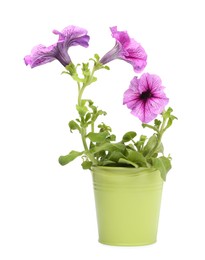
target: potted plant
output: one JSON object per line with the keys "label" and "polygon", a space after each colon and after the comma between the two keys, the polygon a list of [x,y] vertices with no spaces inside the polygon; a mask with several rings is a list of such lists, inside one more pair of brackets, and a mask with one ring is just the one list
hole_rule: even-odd
{"label": "potted plant", "polygon": [[[164,154],[164,148],[162,142],[162,137],[175,118],[170,107],[166,108],[169,100],[166,96],[160,77],[154,74],[142,73],[147,63],[147,55],[143,47],[139,43],[129,36],[126,31],[118,31],[116,26],[110,28],[115,42],[115,46],[101,58],[96,54],[88,62],[75,65],[67,52],[70,47],[79,45],[87,48],[90,38],[85,29],[71,25],[60,31],[54,30],[53,33],[59,36],[58,42],[48,47],[40,45],[33,48],[30,55],[25,56],[24,61],[33,68],[57,59],[64,67],[63,74],[66,74],[73,79],[77,86],[78,96],[75,108],[79,117],[69,121],[70,132],[77,131],[82,141],[82,147],[80,151],[72,150],[66,155],[60,156],[59,161],[60,165],[66,165],[78,157],[82,157],[82,168],[91,171],[93,179],[95,199],[98,223],[99,241],[106,244],[115,245],[144,245],[156,242],[160,205],[163,183],[166,179],[167,172],[171,169],[171,157]],[[91,99],[85,99],[83,95],[86,88],[97,81],[96,72],[103,69],[109,70],[108,63],[116,59],[123,60],[129,63],[134,70],[135,74],[131,80],[128,88],[123,94],[123,102],[135,117],[142,121],[142,128],[149,128],[152,133],[150,137],[143,135],[137,137],[136,131],[128,131],[118,140],[110,127],[104,123],[99,123],[99,117],[105,116],[106,112],[97,107]]]}

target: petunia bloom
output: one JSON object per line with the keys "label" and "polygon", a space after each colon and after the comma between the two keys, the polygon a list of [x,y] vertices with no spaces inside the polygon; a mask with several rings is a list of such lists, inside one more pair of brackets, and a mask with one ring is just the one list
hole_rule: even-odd
{"label": "petunia bloom", "polygon": [[71,61],[69,54],[68,56],[68,51],[69,47],[73,46],[80,45],[84,47],[88,47],[88,43],[90,38],[87,34],[87,30],[86,30],[82,28],[71,25],[63,29],[62,32],[56,31],[58,30],[53,30],[53,33],[60,36],[59,37],[58,42],[48,47],[45,46],[40,44],[40,45],[35,46],[32,50],[30,55],[25,56],[24,60],[26,65],[30,65],[31,67],[32,68],[45,64],[54,60],[57,60],[64,66],[68,65]]}
{"label": "petunia bloom", "polygon": [[160,77],[156,75],[152,75],[148,73],[144,73],[140,78],[134,77],[130,83],[129,89],[125,91],[123,99],[123,104],[126,104],[129,109],[131,109],[131,113],[135,116],[139,118],[143,123],[148,123],[155,118],[162,112],[169,101],[164,92],[164,88],[161,81]]}
{"label": "petunia bloom", "polygon": [[117,26],[115,26],[110,28],[110,29],[112,33],[112,37],[116,39],[116,43],[114,47],[107,53],[104,55],[100,61],[103,65],[115,59],[121,59],[129,63],[133,66],[135,72],[138,73],[142,71],[145,67],[147,63],[146,61],[147,59],[147,55],[145,51],[141,45],[133,39],[129,37],[128,33],[125,31],[117,31]]}

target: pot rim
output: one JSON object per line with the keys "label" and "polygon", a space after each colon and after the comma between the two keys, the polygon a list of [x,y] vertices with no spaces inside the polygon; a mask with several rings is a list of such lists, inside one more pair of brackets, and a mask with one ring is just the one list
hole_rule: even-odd
{"label": "pot rim", "polygon": [[137,168],[133,167],[123,167],[117,166],[119,167],[107,166],[92,166],[91,171],[91,172],[95,172],[97,170],[102,170],[107,172],[112,171],[112,172],[127,171],[132,172],[138,174],[143,173],[147,173],[147,174],[155,172],[159,172],[159,170],[153,167],[149,168],[145,167],[141,167]]}

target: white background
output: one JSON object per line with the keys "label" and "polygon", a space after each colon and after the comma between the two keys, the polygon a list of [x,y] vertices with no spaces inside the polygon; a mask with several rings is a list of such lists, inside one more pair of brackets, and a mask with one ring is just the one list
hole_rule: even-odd
{"label": "white background", "polygon": [[[183,259],[205,259],[204,246],[205,218],[204,207],[205,190],[204,149],[204,67],[205,53],[204,26],[205,22],[203,0],[147,1],[92,1],[88,0],[68,1],[61,0],[55,1],[6,1],[0,8],[1,35],[0,82],[0,260],[34,260],[97,259],[101,260],[122,259],[160,260]],[[24,64],[23,57],[28,54],[33,46],[40,43],[48,46],[56,42],[57,36],[52,34],[53,29],[61,30],[71,24],[86,28],[91,36],[90,48],[74,47],[68,51],[74,62],[84,62],[96,52],[101,56],[113,47],[115,42],[108,27],[117,25],[119,30],[127,30],[130,36],[142,44],[148,54],[148,65],[144,71],[160,75],[173,108],[179,119],[167,133],[164,140],[166,153],[171,153],[173,160],[173,167],[167,178],[164,188],[157,244],[141,247],[115,247],[102,245],[97,241],[98,237],[91,177],[90,173],[81,169],[81,159],[63,167],[58,164],[58,157],[74,149],[81,149],[77,134],[71,134],[67,126],[68,121],[75,118],[76,86],[64,75],[60,75],[63,68],[57,61],[32,69]],[[88,98],[93,98],[100,107],[108,111],[108,116],[103,120],[110,124],[119,138],[125,131],[134,130],[141,134],[141,125],[122,104],[122,96],[134,74],[130,64],[120,61],[115,61],[109,64],[112,70],[99,72],[98,81],[87,92]]]}

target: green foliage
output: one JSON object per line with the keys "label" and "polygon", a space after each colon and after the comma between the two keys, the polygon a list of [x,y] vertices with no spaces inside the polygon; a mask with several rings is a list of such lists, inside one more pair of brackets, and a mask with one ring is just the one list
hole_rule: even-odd
{"label": "green foliage", "polygon": [[155,148],[158,142],[158,138],[157,138],[156,134],[153,134],[148,140],[145,146],[144,145],[143,154],[144,156],[148,156],[151,151]]}
{"label": "green foliage", "polygon": [[103,132],[95,133],[91,132],[86,136],[93,142],[94,142],[98,143],[103,142],[105,141],[108,134],[107,132]]}
{"label": "green foliage", "polygon": [[171,168],[171,164],[169,156],[168,158],[163,156],[162,157],[156,158],[152,158],[152,165],[157,169],[160,171],[162,179],[165,181],[166,181],[166,176],[168,172]]}
{"label": "green foliage", "polygon": [[81,165],[84,170],[89,169],[91,168],[92,164],[92,162],[87,160],[85,161],[83,161]]}
{"label": "green foliage", "polygon": [[64,156],[60,156],[59,158],[59,162],[61,165],[65,165],[72,161],[78,157],[83,154],[83,152],[73,151],[73,149],[70,153]]}
{"label": "green foliage", "polygon": [[81,132],[81,129],[77,122],[73,120],[71,120],[68,125],[69,125],[71,133],[72,131],[73,130],[79,130],[77,131]]}
{"label": "green foliage", "polygon": [[[63,73],[71,76],[73,80],[77,82],[78,92],[78,101],[76,105],[76,109],[79,117],[72,120],[68,123],[71,133],[77,130],[81,138],[84,150],[80,152],[72,150],[71,152],[64,156],[60,156],[59,161],[60,165],[66,165],[81,155],[83,160],[82,165],[82,169],[90,169],[94,166],[111,166],[115,167],[120,166],[124,167],[147,168],[154,168],[159,170],[164,181],[166,180],[167,173],[171,168],[171,158],[164,155],[164,148],[162,142],[162,137],[164,133],[172,124],[176,117],[172,114],[173,110],[169,108],[161,114],[161,118],[154,120],[153,124],[142,124],[142,128],[147,128],[155,132],[149,137],[141,134],[136,141],[137,135],[136,131],[127,131],[122,137],[120,142],[116,142],[116,135],[113,134],[111,127],[102,122],[97,124],[98,118],[106,115],[106,112],[97,107],[92,100],[82,98],[85,88],[97,80],[94,76],[95,72],[101,69],[109,70],[109,67],[101,64],[99,55],[95,54],[93,58],[89,60],[94,64],[91,67],[89,63],[82,63],[82,67],[78,63],[76,66],[71,62]],[[78,71],[81,67],[81,73],[80,77]]]}
{"label": "green foliage", "polygon": [[124,135],[122,139],[123,142],[128,142],[132,140],[134,139],[132,138],[135,138],[137,134],[135,133],[137,132],[131,131],[129,132],[128,132],[125,134]]}

